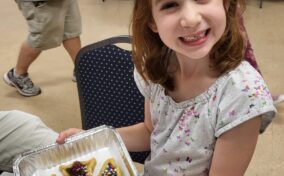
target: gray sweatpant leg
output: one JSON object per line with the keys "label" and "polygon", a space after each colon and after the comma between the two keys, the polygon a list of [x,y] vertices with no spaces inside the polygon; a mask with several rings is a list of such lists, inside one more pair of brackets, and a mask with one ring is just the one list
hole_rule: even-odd
{"label": "gray sweatpant leg", "polygon": [[12,111],[0,111],[0,170],[5,171],[12,172],[13,160],[17,155],[33,148],[43,145],[47,145],[55,142],[58,134],[51,129],[46,126],[39,118],[35,116],[21,111],[14,110]]}

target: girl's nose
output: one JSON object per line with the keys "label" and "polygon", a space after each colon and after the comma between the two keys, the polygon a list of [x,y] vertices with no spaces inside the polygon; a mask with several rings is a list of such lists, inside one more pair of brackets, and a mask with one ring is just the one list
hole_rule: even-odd
{"label": "girl's nose", "polygon": [[192,7],[187,7],[183,8],[182,12],[181,10],[181,14],[180,23],[181,27],[186,28],[190,28],[195,27],[199,24],[200,24],[202,17],[199,11],[197,10],[199,9],[195,9],[194,6]]}

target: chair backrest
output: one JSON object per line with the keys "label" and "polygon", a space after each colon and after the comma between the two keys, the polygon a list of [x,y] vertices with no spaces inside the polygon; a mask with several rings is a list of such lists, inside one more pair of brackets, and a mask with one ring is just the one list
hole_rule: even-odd
{"label": "chair backrest", "polygon": [[[77,80],[77,84],[80,104],[82,124],[83,129],[88,129],[102,125],[109,125],[115,127],[114,128],[132,125],[144,121],[144,98],[140,93],[136,86],[133,76],[134,67],[132,61],[131,51],[123,49],[115,45],[121,43],[130,43],[132,39],[128,36],[118,36],[91,44],[82,48],[77,55],[75,67],[75,73]],[[133,161],[143,163],[149,152],[130,152]]]}

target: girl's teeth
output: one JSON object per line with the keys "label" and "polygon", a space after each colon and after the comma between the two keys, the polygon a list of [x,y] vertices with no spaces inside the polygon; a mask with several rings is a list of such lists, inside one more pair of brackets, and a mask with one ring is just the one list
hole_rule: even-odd
{"label": "girl's teeth", "polygon": [[204,33],[197,35],[192,35],[183,37],[184,41],[190,41],[188,42],[193,41],[199,40],[199,39],[204,37],[205,35],[205,31]]}
{"label": "girl's teeth", "polygon": [[185,42],[186,41],[190,41],[197,40],[202,37],[198,36],[186,36],[188,37],[184,37]]}

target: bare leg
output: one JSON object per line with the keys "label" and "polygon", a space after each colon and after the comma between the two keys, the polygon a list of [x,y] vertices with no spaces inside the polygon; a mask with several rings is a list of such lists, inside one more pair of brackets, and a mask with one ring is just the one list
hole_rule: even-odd
{"label": "bare leg", "polygon": [[67,51],[71,58],[74,64],[75,62],[75,60],[78,53],[81,48],[81,44],[80,37],[76,37],[74,38],[68,39],[63,41],[63,45],[64,47]]}
{"label": "bare leg", "polygon": [[28,69],[32,62],[38,57],[41,52],[40,50],[33,48],[26,43],[28,42],[23,42],[22,46],[21,46],[17,62],[15,69],[16,69],[16,73],[19,75],[22,75],[28,72]]}
{"label": "bare leg", "polygon": [[[33,84],[27,73],[30,65],[39,55],[41,52],[40,50],[33,48],[26,43],[28,42],[23,42],[22,46],[21,46],[17,62],[16,67],[11,69],[7,72],[4,75],[3,79],[7,84],[16,88],[21,95],[29,97],[37,95],[41,93],[41,89],[37,86]],[[17,72],[16,73],[16,74],[13,73]]]}

